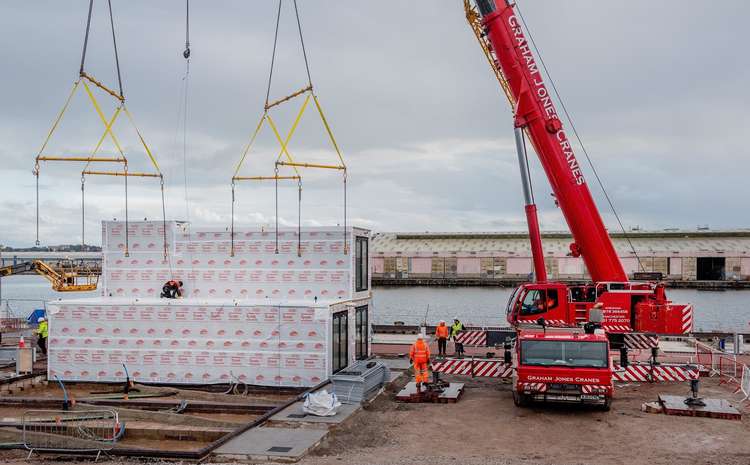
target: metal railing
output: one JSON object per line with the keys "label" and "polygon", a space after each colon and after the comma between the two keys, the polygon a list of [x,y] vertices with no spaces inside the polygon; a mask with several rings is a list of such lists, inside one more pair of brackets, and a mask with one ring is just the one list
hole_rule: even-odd
{"label": "metal railing", "polygon": [[745,364],[738,361],[736,355],[726,353],[716,349],[705,343],[696,342],[696,357],[705,367],[710,367],[709,376],[718,376],[720,385],[725,384],[734,389],[733,394],[740,394],[742,397],[736,400],[740,403],[750,400],[750,368]]}
{"label": "metal railing", "polygon": [[99,410],[68,411],[62,410],[31,410],[24,413],[22,426],[23,430],[23,446],[29,450],[29,457],[36,451],[68,453],[86,452],[90,453],[97,452],[97,459],[101,453],[111,450],[124,433],[124,426],[120,422],[116,410]]}

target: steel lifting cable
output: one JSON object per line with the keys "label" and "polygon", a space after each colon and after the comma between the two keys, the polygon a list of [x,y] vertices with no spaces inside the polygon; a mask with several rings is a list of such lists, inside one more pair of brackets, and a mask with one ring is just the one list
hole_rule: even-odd
{"label": "steel lifting cable", "polygon": [[186,66],[185,75],[183,79],[184,83],[183,108],[183,173],[186,219],[189,223],[190,219],[188,189],[187,158],[187,122],[188,106],[189,84],[189,70],[191,50],[190,51],[189,30],[189,0],[186,0],[186,32],[185,49],[182,54],[186,61]]}
{"label": "steel lifting cable", "polygon": [[294,7],[296,19],[298,27],[299,36],[307,73],[308,81],[309,86],[312,88],[312,83],[310,70],[304,41],[301,26],[297,4],[297,0],[293,0]]}
{"label": "steel lifting cable", "polygon": [[281,11],[281,4],[282,0],[279,0],[278,3],[276,23],[275,27],[274,40],[272,52],[272,58],[270,66],[269,76],[268,80],[267,91],[265,102],[265,108],[268,108],[272,80],[275,61],[275,58],[278,40],[278,35],[280,19]]}
{"label": "steel lifting cable", "polygon": [[79,73],[80,75],[84,75],[84,67],[86,55],[91,22],[93,6],[93,0],[90,0],[88,11],[87,21],[85,33],[84,42],[82,50],[82,54]]}
{"label": "steel lifting cable", "polygon": [[275,169],[275,174],[274,178],[275,184],[275,253],[278,254],[279,252],[279,239],[278,228],[279,224],[278,217],[278,183],[279,171],[277,166]]}
{"label": "steel lifting cable", "polygon": [[301,227],[301,219],[302,211],[301,213],[302,206],[301,208],[302,196],[302,182],[301,177],[298,181],[298,229],[297,233],[298,237],[298,257],[302,257],[301,240],[301,234],[302,236]]}
{"label": "steel lifting cable", "polygon": [[526,23],[520,7],[516,1],[515,7],[517,11],[531,43],[548,78],[555,94],[577,140],[598,183],[604,194],[605,198],[617,221],[619,226],[633,253],[642,271],[645,271],[643,264],[629,236],[626,231],[617,211],[592,161],[569,113],[564,102],[557,89],[554,80],[550,74],[542,57],[536,45],[532,34]]}
{"label": "steel lifting cable", "polygon": [[85,183],[85,176],[82,172],[81,177],[81,235],[82,251],[85,251],[85,187],[84,189]]}
{"label": "steel lifting cable", "polygon": [[232,180],[231,185],[231,214],[230,237],[230,256],[233,257],[234,255],[234,229],[235,195],[235,182],[236,181]]}
{"label": "steel lifting cable", "polygon": [[124,176],[125,198],[125,247],[124,256],[129,258],[129,226],[128,203],[128,167],[127,162],[123,168],[125,174]]}
{"label": "steel lifting cable", "polygon": [[[278,1],[276,24],[275,25],[274,40],[272,52],[272,56],[269,73],[266,98],[264,107],[266,112],[268,111],[269,102],[276,52],[277,48],[279,27],[280,21],[282,0]],[[275,166],[275,174],[274,178],[275,184],[275,246],[275,253],[279,254],[279,243],[278,220],[278,181],[279,171],[278,166]]]}
{"label": "steel lifting cable", "polygon": [[111,3],[111,0],[108,0],[108,5],[112,36],[116,66],[120,95],[124,100],[124,95],[121,74],[119,62],[119,58],[116,41],[114,21],[113,20],[113,15]]}

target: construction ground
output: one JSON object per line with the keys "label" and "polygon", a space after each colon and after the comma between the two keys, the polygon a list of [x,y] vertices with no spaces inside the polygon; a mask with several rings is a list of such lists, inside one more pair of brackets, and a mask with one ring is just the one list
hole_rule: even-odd
{"label": "construction ground", "polygon": [[[407,371],[370,404],[347,413],[342,422],[316,423],[307,421],[294,425],[292,420],[273,420],[259,430],[268,430],[269,426],[312,433],[308,454],[299,463],[312,465],[335,464],[580,464],[716,464],[729,465],[750,463],[750,421],[747,417],[739,421],[673,416],[641,412],[643,402],[656,400],[659,394],[688,395],[688,383],[629,384],[617,387],[615,403],[609,412],[577,407],[547,405],[525,408],[513,406],[510,381],[463,377],[445,378],[466,383],[464,396],[457,403],[439,404],[396,403],[394,394],[410,379]],[[57,464],[93,463],[91,458],[72,459],[46,455],[36,455],[28,462],[24,450],[0,451],[0,462],[10,464],[40,463]],[[716,378],[702,378],[701,396],[731,399],[731,391]],[[220,453],[208,457],[203,463],[261,462],[251,457]],[[143,459],[101,457],[98,463],[125,464],[145,463]],[[206,396],[195,394],[194,399],[206,398],[226,400],[222,394]],[[43,397],[49,386],[34,392],[33,397]],[[159,459],[146,459],[148,463],[160,463]],[[2,410],[1,417],[13,414]],[[281,399],[268,399],[270,405]],[[171,447],[168,440],[162,447]],[[289,461],[279,456],[276,460]]]}

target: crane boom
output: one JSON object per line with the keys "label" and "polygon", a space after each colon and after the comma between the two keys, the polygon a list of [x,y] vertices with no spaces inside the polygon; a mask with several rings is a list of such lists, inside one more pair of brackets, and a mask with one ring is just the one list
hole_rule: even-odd
{"label": "crane boom", "polygon": [[516,128],[524,128],[537,154],[574,239],[570,247],[573,256],[581,256],[594,282],[614,281],[627,282],[627,276],[604,225],[551,97],[510,0],[477,0],[477,5],[488,41],[496,59],[495,63],[506,79],[515,104],[514,109],[515,124]]}

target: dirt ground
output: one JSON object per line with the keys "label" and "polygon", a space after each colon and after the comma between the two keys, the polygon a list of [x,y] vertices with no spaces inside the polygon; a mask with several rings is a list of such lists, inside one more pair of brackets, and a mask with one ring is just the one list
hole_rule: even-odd
{"label": "dirt ground", "polygon": [[[643,401],[656,400],[658,392],[685,395],[689,388],[686,384],[632,385],[617,389],[615,402],[609,412],[563,406],[538,406],[523,409],[514,406],[509,384],[500,384],[495,380],[468,381],[464,396],[457,404],[399,404],[392,400],[393,394],[383,396],[341,429],[334,432],[322,446],[300,463],[307,465],[340,464],[528,464],[598,464],[619,465],[698,464],[745,465],[750,463],[750,417],[737,421],[671,416],[640,412]],[[702,383],[701,396],[727,398],[730,392],[709,380]]]}
{"label": "dirt ground", "polygon": [[[494,380],[462,380],[468,384],[464,396],[457,404],[404,404],[393,401],[395,390],[386,393],[329,435],[322,445],[299,463],[306,465],[346,464],[461,465],[503,464],[508,465],[552,464],[571,465],[659,465],[666,464],[699,465],[750,465],[750,415],[741,421],[669,416],[640,412],[642,402],[656,400],[658,393],[685,395],[689,389],[686,384],[647,384],[619,387],[611,411],[607,412],[577,407],[541,405],[522,409],[513,405],[509,384]],[[37,458],[27,463],[22,452],[0,452],[0,463],[14,465],[33,463],[57,464],[94,463],[86,460],[57,461],[47,458]],[[700,394],[705,397],[730,398],[730,391],[710,379],[703,379]],[[100,464],[127,465],[177,462],[118,460],[99,460]]]}

